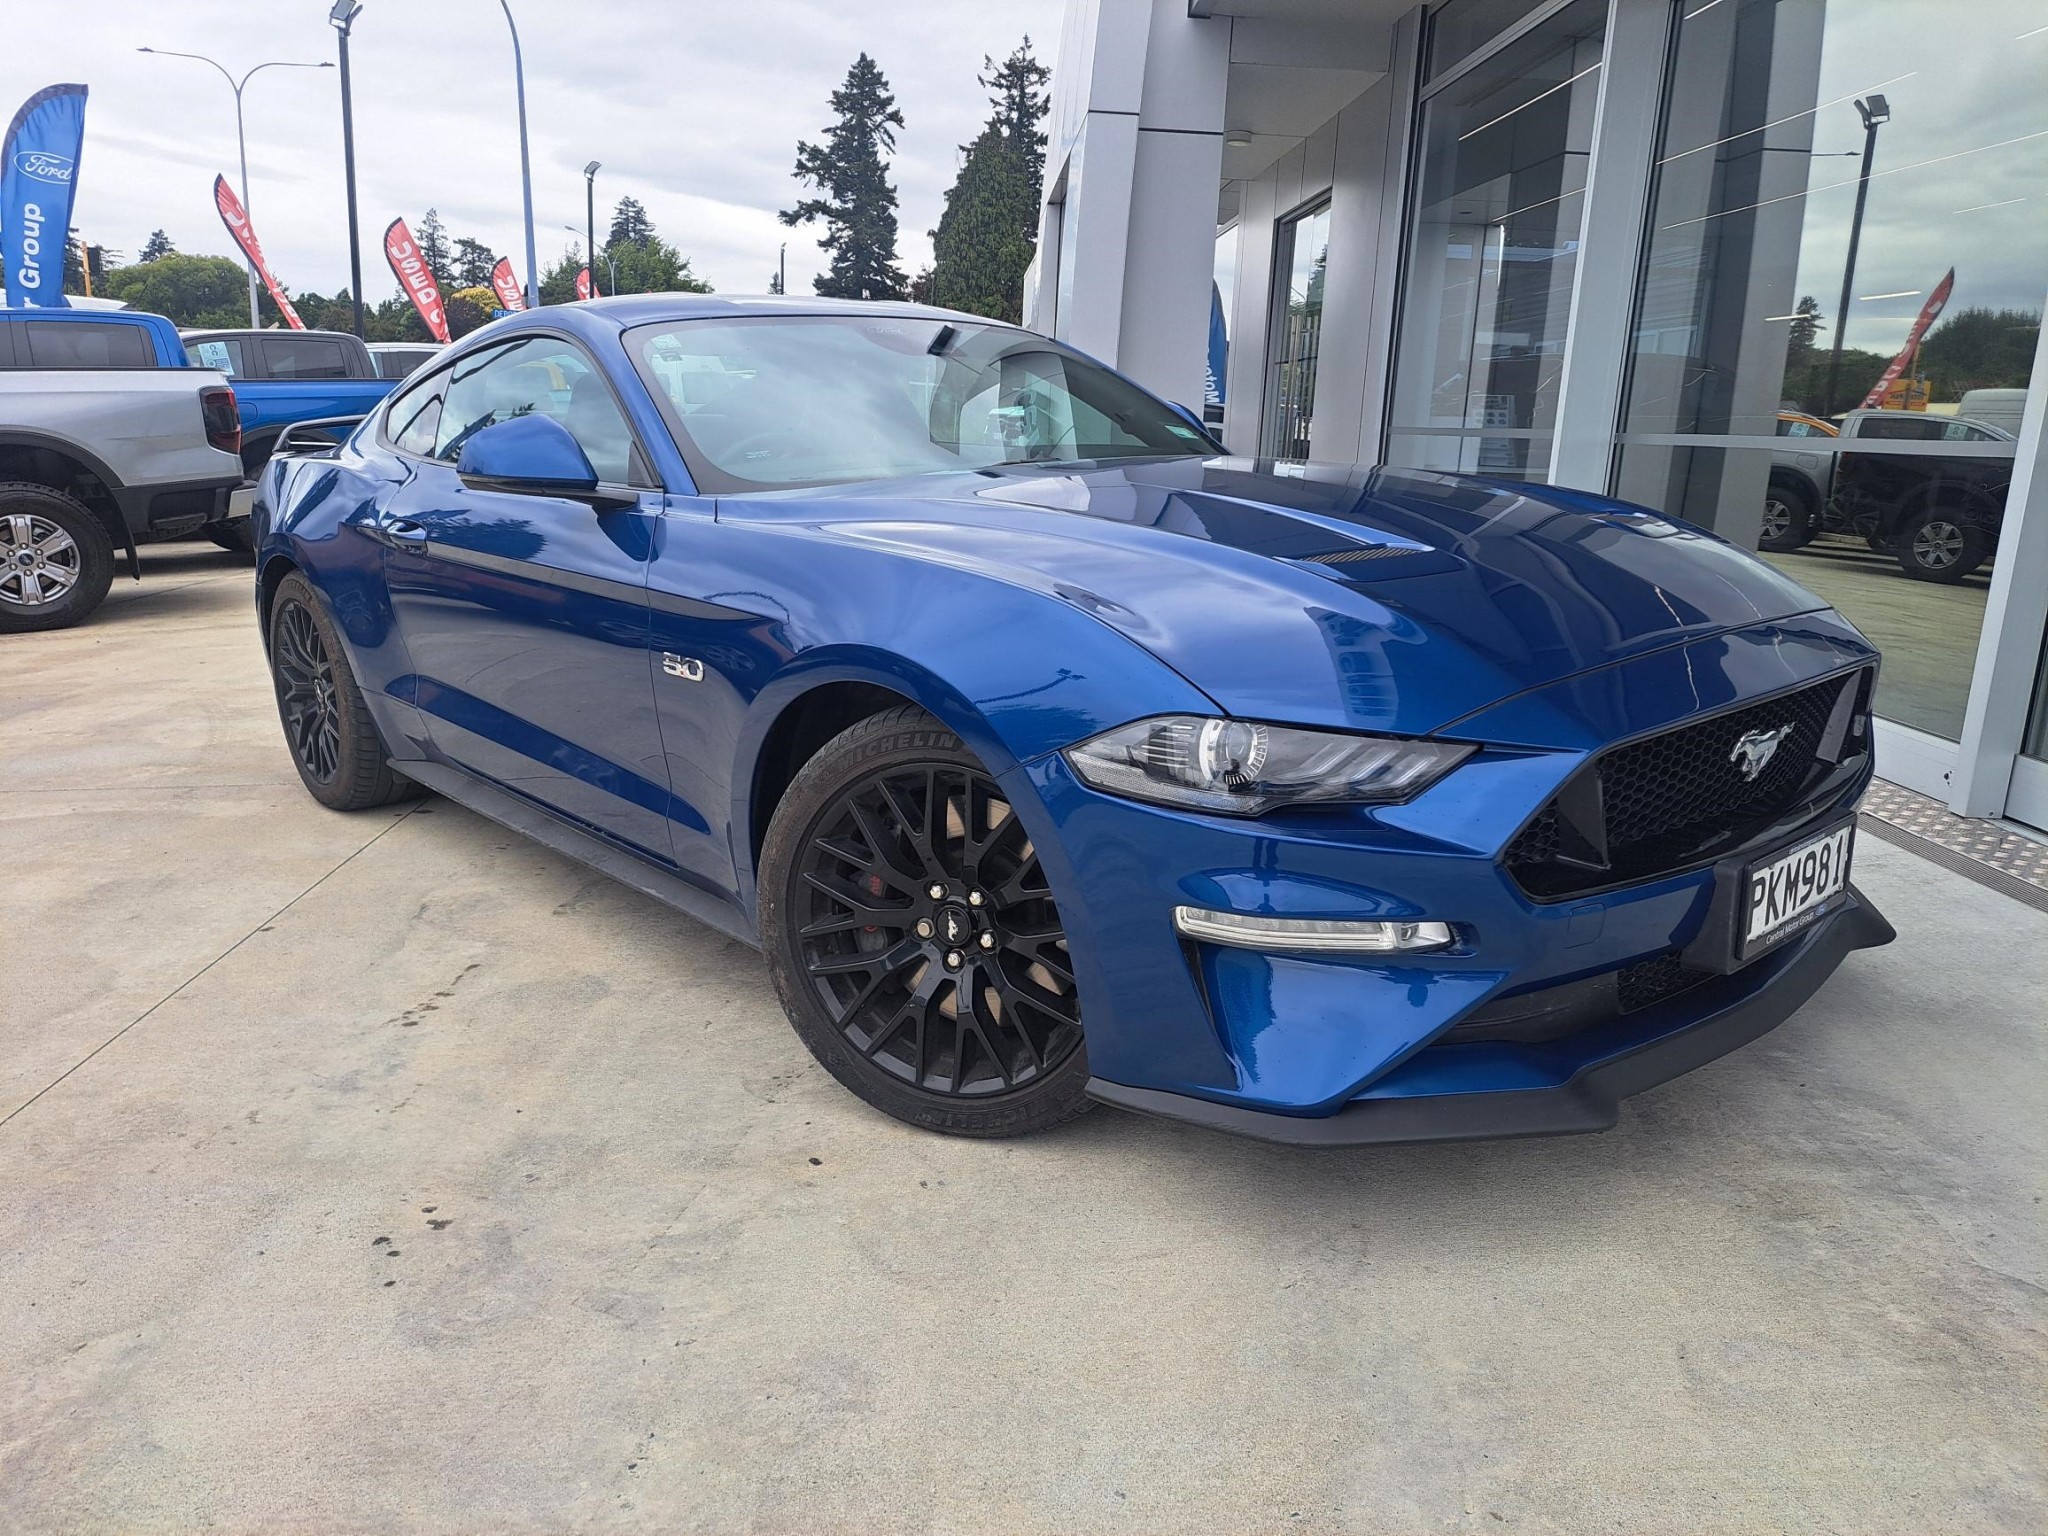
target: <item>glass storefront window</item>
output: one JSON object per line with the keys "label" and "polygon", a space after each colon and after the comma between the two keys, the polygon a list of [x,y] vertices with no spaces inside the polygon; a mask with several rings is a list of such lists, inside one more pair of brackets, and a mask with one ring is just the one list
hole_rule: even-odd
{"label": "glass storefront window", "polygon": [[1274,458],[1307,459],[1309,452],[1327,263],[1330,210],[1327,203],[1283,221],[1276,247],[1276,274],[1285,274],[1285,288],[1273,328],[1269,367],[1269,385],[1261,455]]}
{"label": "glass storefront window", "polygon": [[1393,464],[1545,479],[1584,212],[1584,188],[1602,58],[1606,11],[1604,0],[1577,0],[1425,97],[1407,243],[1388,458]]}
{"label": "glass storefront window", "polygon": [[1953,739],[1959,735],[2015,451],[2011,426],[2025,397],[2048,274],[2048,41],[2037,0],[1721,0],[1689,9],[1679,26],[1652,191],[1647,249],[1623,417],[1616,492],[1750,543],[1857,622],[1887,653],[1877,707],[1882,716]]}

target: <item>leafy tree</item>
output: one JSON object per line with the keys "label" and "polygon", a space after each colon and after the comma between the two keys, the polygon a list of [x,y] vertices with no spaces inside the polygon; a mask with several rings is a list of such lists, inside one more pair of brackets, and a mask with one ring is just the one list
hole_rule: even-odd
{"label": "leafy tree", "polygon": [[885,299],[902,297],[907,282],[897,263],[897,193],[888,179],[884,155],[895,150],[894,129],[905,125],[886,80],[872,59],[863,51],[849,70],[843,86],[829,97],[838,119],[825,129],[822,146],[800,140],[794,174],[797,180],[819,192],[778,215],[789,226],[822,222],[826,228],[820,242],[830,254],[829,271],[813,281],[818,294],[836,297]]}
{"label": "leafy tree", "polygon": [[446,231],[434,208],[429,207],[413,234],[423,260],[439,286],[445,291],[449,287],[453,273],[451,253]]}
{"label": "leafy tree", "polygon": [[1046,141],[1040,125],[1049,107],[1045,87],[1050,71],[1031,55],[1029,37],[1000,65],[987,55],[979,82],[991,91],[992,114],[979,138],[963,148],[964,158],[937,229],[932,231],[935,257],[931,288],[935,303],[1014,322],[1021,317],[1023,278],[1035,250]]}
{"label": "leafy tree", "polygon": [[1935,399],[1955,399],[1968,390],[1983,388],[2020,388],[2028,385],[2042,317],[2034,311],[1975,307],[1954,312],[1942,321],[1924,339],[1919,360]]}
{"label": "leafy tree", "polygon": [[164,229],[158,228],[151,233],[140,252],[137,259],[138,263],[149,263],[168,255],[177,254],[175,247]]}
{"label": "leafy tree", "polygon": [[614,244],[603,253],[611,258],[609,266],[600,261],[606,283],[617,293],[711,292],[710,285],[691,273],[689,261],[659,235],[650,234],[644,244]]}
{"label": "leafy tree", "polygon": [[1826,323],[1816,299],[1810,295],[1801,297],[1795,306],[1794,315],[1788,329],[1788,351],[1794,359],[1803,353],[1810,353],[1821,330],[1825,328]]}
{"label": "leafy tree", "polygon": [[490,287],[492,272],[498,258],[490,247],[479,241],[465,237],[454,240],[450,279],[457,288]]}
{"label": "leafy tree", "polygon": [[[239,262],[225,257],[188,255],[172,252],[149,262],[113,268],[106,273],[104,286],[96,290],[105,296],[123,301],[136,310],[164,315],[183,328],[236,328],[248,325],[246,268]],[[282,322],[267,292],[259,289],[262,321],[267,325]]]}
{"label": "leafy tree", "polygon": [[430,342],[434,339],[409,298],[400,295],[385,300],[365,312],[365,339],[369,341],[400,342]]}
{"label": "leafy tree", "polygon": [[1048,84],[1052,71],[1033,56],[1029,35],[1000,66],[985,54],[984,73],[976,81],[991,91],[996,111],[991,123],[1000,126],[1006,144],[1024,161],[1034,238],[1042,188],[1047,136],[1040,126],[1049,111]]}
{"label": "leafy tree", "polygon": [[606,244],[616,257],[620,245],[644,246],[657,237],[651,220],[643,206],[631,196],[625,196],[617,204],[611,223]]}
{"label": "leafy tree", "polygon": [[490,322],[497,304],[495,293],[488,285],[473,285],[458,289],[445,298],[445,312],[451,338],[458,339]]}
{"label": "leafy tree", "polygon": [[571,242],[564,250],[562,257],[554,264],[544,269],[539,282],[539,298],[543,305],[576,302],[575,279],[585,264],[580,242]]}
{"label": "leafy tree", "polygon": [[934,236],[934,262],[930,283],[932,303],[1014,323],[1021,316],[1024,274],[1034,252],[1024,215],[1029,203],[1025,161],[1011,150],[998,123],[993,120],[968,150],[957,180],[946,196],[946,207]]}

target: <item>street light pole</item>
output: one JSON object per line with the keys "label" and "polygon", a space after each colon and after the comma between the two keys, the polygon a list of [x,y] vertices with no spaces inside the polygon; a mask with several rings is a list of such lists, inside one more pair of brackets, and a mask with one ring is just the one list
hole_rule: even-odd
{"label": "street light pole", "polygon": [[784,242],[779,245],[777,284],[777,294],[786,294],[786,254],[787,244]]}
{"label": "street light pole", "polygon": [[537,271],[536,248],[522,53],[516,25],[508,0],[500,0],[513,43],[520,143],[527,278],[526,289],[528,309],[540,308]]}
{"label": "street light pole", "polygon": [[[216,69],[229,84],[235,100],[240,178],[240,193],[244,213],[253,221],[248,178],[243,109],[243,91],[250,79],[263,69],[273,67],[327,68],[334,66],[326,61],[314,64],[291,61],[267,61],[250,68],[238,82],[227,69],[212,57],[191,53],[142,47],[138,51],[155,55],[193,59],[207,63]],[[248,271],[248,292],[251,329],[260,328],[258,282],[254,260],[245,257]]]}
{"label": "street light pole", "polygon": [[[586,182],[586,215],[588,234],[588,249],[592,267],[592,282],[595,289],[595,272],[594,263],[597,253],[594,216],[594,176],[601,167],[601,162],[593,160],[584,167]],[[617,286],[614,269],[613,293],[617,292]],[[606,259],[610,260],[607,248]]]}
{"label": "street light pole", "polygon": [[1872,172],[1877,131],[1889,118],[1888,101],[1883,95],[1875,93],[1854,103],[1864,125],[1865,138],[1839,305],[1820,415],[1826,418],[1832,416],[1844,343],[1869,184]]}
{"label": "street light pole", "polygon": [[338,35],[340,82],[344,144],[345,177],[354,333],[360,338],[365,337],[365,324],[352,119],[352,101],[349,50],[352,23],[363,8],[359,0],[335,0],[329,18]]}

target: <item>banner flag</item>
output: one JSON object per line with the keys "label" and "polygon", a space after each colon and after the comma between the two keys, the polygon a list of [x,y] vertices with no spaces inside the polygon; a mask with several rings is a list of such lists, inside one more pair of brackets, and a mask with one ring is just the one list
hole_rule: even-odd
{"label": "banner flag", "polygon": [[509,258],[500,257],[492,270],[491,282],[500,306],[506,310],[514,312],[523,311],[526,307],[525,298],[516,278]]}
{"label": "banner flag", "polygon": [[1952,267],[1927,299],[1902,348],[1861,403],[1863,409],[1880,409],[1890,387],[1912,364],[1925,335],[1944,308],[1953,288],[1955,272]]}
{"label": "banner flag", "polygon": [[269,271],[245,209],[223,175],[217,175],[214,184],[214,200],[225,226],[254,268],[289,327],[297,331],[306,329],[284,290]]}
{"label": "banner flag", "polygon": [[20,308],[69,308],[63,289],[63,275],[82,139],[87,87],[82,84],[59,84],[35,92],[16,113],[0,146],[0,250],[7,304]]}
{"label": "banner flag", "polygon": [[578,301],[588,301],[592,296],[591,276],[589,267],[585,266],[579,270],[574,284]]}
{"label": "banner flag", "polygon": [[411,300],[434,339],[444,343],[451,340],[441,293],[403,217],[393,220],[384,233],[384,247],[388,262],[401,287]]}

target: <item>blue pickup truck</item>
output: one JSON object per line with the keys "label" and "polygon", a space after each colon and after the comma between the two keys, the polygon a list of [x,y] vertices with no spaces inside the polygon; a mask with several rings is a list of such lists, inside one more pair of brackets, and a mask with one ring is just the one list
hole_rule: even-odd
{"label": "blue pickup truck", "polygon": [[[182,332],[164,316],[123,310],[66,312],[65,319],[90,319],[95,352],[106,368],[207,368],[227,377],[240,415],[240,453],[246,482],[253,482],[285,428],[306,421],[365,415],[396,386],[396,379],[382,377],[362,340],[342,332],[271,330],[196,330]],[[208,523],[201,531],[227,549],[248,550],[247,493],[236,496],[230,518]],[[0,311],[0,320],[37,315],[50,320],[49,311]],[[63,366],[83,366],[73,359]]]}

